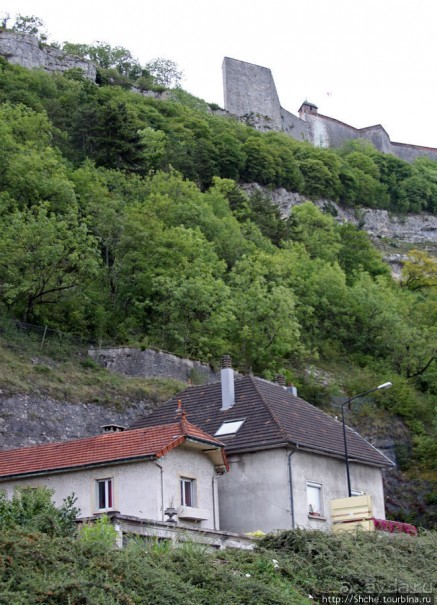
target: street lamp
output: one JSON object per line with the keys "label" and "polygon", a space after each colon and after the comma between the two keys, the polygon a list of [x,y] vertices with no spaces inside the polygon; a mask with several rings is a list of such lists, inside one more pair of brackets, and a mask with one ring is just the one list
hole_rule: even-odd
{"label": "street lamp", "polygon": [[362,393],[355,396],[347,400],[341,405],[342,413],[342,424],[343,430],[344,448],[346,468],[347,475],[348,491],[348,496],[351,497],[352,496],[350,476],[349,463],[347,444],[346,429],[344,414],[344,406],[350,403],[356,399],[375,391],[392,387],[392,382],[386,382],[374,388]]}

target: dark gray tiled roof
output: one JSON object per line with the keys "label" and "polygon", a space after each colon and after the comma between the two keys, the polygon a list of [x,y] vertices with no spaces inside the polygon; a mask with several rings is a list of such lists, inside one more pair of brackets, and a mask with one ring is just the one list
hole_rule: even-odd
{"label": "dark gray tiled roof", "polygon": [[[174,421],[180,399],[190,422],[213,436],[224,421],[246,419],[236,435],[230,436],[221,435],[220,440],[226,444],[226,452],[233,453],[265,449],[283,444],[287,444],[337,457],[344,457],[344,446],[342,428],[342,423],[297,396],[294,396],[281,386],[252,376],[246,376],[235,379],[235,404],[227,410],[221,410],[221,382],[208,385],[190,387],[174,397],[151,414],[138,420],[131,428],[138,428],[158,425]],[[388,466],[392,464],[383,454],[352,429],[347,428],[348,452],[350,459],[377,466]]]}

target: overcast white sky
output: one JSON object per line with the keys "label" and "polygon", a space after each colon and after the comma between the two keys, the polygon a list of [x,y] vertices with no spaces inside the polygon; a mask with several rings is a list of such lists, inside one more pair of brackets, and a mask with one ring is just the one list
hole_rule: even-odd
{"label": "overcast white sky", "polygon": [[127,48],[143,64],[157,56],[174,60],[186,75],[181,85],[192,94],[223,106],[221,63],[225,55],[272,69],[282,107],[296,114],[303,100],[307,99],[319,106],[320,113],[336,118],[358,128],[380,123],[394,141],[437,147],[437,0],[121,0],[75,0],[69,3],[58,0],[4,0],[1,8],[11,14],[36,15],[45,22],[51,40],[89,43],[100,41]]}

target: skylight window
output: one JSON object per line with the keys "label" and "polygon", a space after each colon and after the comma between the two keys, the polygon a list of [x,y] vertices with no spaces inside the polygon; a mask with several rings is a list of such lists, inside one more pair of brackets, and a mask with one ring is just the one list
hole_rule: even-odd
{"label": "skylight window", "polygon": [[219,428],[216,432],[214,436],[218,436],[231,435],[236,434],[243,424],[245,420],[237,420],[225,421]]}

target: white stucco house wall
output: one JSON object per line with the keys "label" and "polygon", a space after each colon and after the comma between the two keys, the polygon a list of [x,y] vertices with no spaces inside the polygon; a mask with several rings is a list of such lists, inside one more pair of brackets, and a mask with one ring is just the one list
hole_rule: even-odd
{"label": "white stucco house wall", "polygon": [[[231,471],[218,478],[220,519],[222,529],[240,533],[261,531],[266,532],[295,528],[328,529],[333,525],[330,515],[330,500],[348,496],[342,423],[297,396],[291,389],[253,376],[234,377],[233,370],[229,367],[222,369],[221,383],[190,387],[146,417],[136,422],[132,428],[150,427],[167,421],[173,415],[177,399],[181,400],[188,419],[224,443]],[[385,520],[382,469],[393,464],[387,457],[352,429],[346,427],[352,494],[357,495],[363,493],[371,496],[374,516]]]}
{"label": "white stucco house wall", "polygon": [[220,526],[217,483],[216,478],[228,468],[223,444],[186,421],[184,414],[180,412],[180,421],[134,431],[112,432],[88,438],[16,449],[3,452],[0,458],[0,487],[10,498],[15,488],[22,486],[46,486],[54,491],[53,501],[58,505],[73,492],[77,498],[76,505],[80,510],[80,518],[90,518],[103,514],[120,514],[124,517],[162,522],[169,522],[169,517],[165,513],[168,508],[176,509],[179,526],[218,530]]}

